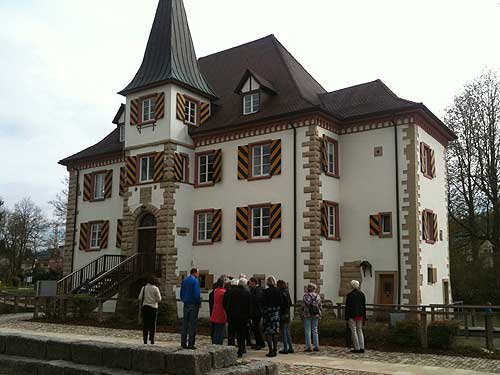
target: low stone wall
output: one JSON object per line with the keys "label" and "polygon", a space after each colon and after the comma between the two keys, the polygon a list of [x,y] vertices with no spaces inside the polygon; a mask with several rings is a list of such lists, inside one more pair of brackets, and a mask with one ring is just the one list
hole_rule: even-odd
{"label": "low stone wall", "polygon": [[61,339],[42,336],[0,333],[0,369],[6,373],[20,375],[55,375],[126,374],[132,375],[138,374],[200,375],[204,374],[223,375],[274,375],[279,373],[276,364],[260,362],[253,362],[246,364],[237,364],[236,348],[232,347],[208,345],[195,351],[156,346],[143,346],[94,341]]}

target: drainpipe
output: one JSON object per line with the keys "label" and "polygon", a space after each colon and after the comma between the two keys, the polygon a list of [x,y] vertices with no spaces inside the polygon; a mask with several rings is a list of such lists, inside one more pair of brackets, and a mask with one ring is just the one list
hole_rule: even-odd
{"label": "drainpipe", "polygon": [[297,197],[297,169],[296,154],[297,150],[296,141],[296,128],[294,125],[293,130],[293,191],[293,216],[294,220],[293,229],[294,247],[293,245],[294,253],[293,261],[294,273],[293,279],[294,285],[294,303],[297,303],[297,253],[297,215],[296,211]]}
{"label": "drainpipe", "polygon": [[69,273],[72,273],[74,269],[74,264],[75,242],[76,235],[77,221],[78,203],[79,187],[79,169],[77,169],[76,172],[76,187],[75,202],[74,221],[74,226],[72,236],[72,243],[71,264],[71,272]]}
{"label": "drainpipe", "polygon": [[392,119],[392,123],[394,127],[394,133],[395,155],[395,162],[396,200],[396,210],[397,232],[397,257],[398,279],[398,287],[397,304],[400,305],[401,303],[401,295],[402,291],[401,287],[402,283],[401,262],[401,240],[400,217],[400,205],[399,182],[399,174],[398,151],[398,135],[396,122]]}

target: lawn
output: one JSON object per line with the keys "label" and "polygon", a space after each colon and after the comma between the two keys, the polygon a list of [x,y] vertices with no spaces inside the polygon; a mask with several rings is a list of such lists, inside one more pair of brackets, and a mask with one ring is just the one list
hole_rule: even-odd
{"label": "lawn", "polygon": [[35,295],[35,291],[33,287],[0,287],[0,295],[7,294],[7,295],[22,296],[31,296]]}

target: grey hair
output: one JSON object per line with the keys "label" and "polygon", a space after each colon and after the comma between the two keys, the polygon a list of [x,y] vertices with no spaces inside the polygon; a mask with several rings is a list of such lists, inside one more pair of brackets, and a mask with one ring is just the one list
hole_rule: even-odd
{"label": "grey hair", "polygon": [[238,282],[238,286],[242,286],[243,287],[247,286],[248,282],[249,281],[245,278],[240,278]]}
{"label": "grey hair", "polygon": [[352,288],[355,289],[359,289],[360,287],[360,282],[356,280],[352,280],[351,283],[350,282]]}
{"label": "grey hair", "polygon": [[307,286],[307,291],[310,292],[314,292],[317,288],[317,286],[315,284],[311,283],[310,282]]}
{"label": "grey hair", "polygon": [[269,286],[276,286],[277,282],[276,278],[273,276],[269,276],[267,279],[266,285],[267,284]]}

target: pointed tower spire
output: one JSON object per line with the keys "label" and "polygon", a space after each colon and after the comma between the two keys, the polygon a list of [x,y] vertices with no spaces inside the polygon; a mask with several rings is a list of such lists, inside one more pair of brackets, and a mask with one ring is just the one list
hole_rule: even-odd
{"label": "pointed tower spire", "polygon": [[158,6],[142,63],[134,78],[125,89],[118,93],[124,95],[149,87],[170,82],[176,82],[208,97],[216,97],[200,71],[188,24],[185,8],[182,0],[159,0]]}

